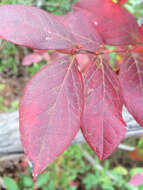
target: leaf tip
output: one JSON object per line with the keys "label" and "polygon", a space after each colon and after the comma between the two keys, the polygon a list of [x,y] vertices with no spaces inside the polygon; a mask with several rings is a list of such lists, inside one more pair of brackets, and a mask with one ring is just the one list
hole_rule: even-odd
{"label": "leaf tip", "polygon": [[35,168],[34,167],[32,174],[32,176],[35,183],[37,181],[37,177],[39,173],[37,169]]}
{"label": "leaf tip", "polygon": [[110,154],[106,154],[102,153],[104,154],[96,153],[100,161],[101,161],[105,160],[109,155],[110,157],[111,152]]}
{"label": "leaf tip", "polygon": [[105,159],[102,157],[98,157],[100,161],[103,161]]}
{"label": "leaf tip", "polygon": [[106,159],[107,155],[106,158],[104,155],[102,156],[99,155],[98,157],[100,161],[104,161],[102,160]]}

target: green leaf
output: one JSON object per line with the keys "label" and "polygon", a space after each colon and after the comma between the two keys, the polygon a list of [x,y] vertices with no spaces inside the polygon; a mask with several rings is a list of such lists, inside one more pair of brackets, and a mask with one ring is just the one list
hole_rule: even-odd
{"label": "green leaf", "polygon": [[137,188],[139,188],[139,190],[143,190],[143,185],[141,185]]}
{"label": "green leaf", "polygon": [[17,185],[15,181],[13,179],[6,176],[4,178],[4,183],[7,189],[8,190],[19,190]]}
{"label": "green leaf", "polygon": [[142,173],[143,171],[143,169],[139,167],[137,167],[130,170],[130,175],[133,176],[138,173]]}
{"label": "green leaf", "polygon": [[98,176],[96,175],[94,175],[90,173],[88,174],[87,175],[84,179],[83,182],[85,185],[87,190],[89,190],[93,187],[99,184],[100,182],[100,180]]}
{"label": "green leaf", "polygon": [[41,187],[47,183],[50,177],[49,173],[43,173],[45,174],[40,174],[38,177],[36,185],[37,187]]}
{"label": "green leaf", "polygon": [[118,166],[114,168],[113,171],[114,171],[118,174],[123,175],[128,175],[128,170],[125,168],[121,166]]}
{"label": "green leaf", "polygon": [[5,88],[5,84],[0,84],[0,91],[4,89]]}
{"label": "green leaf", "polygon": [[54,188],[54,182],[52,181],[50,181],[48,185],[48,188],[44,190],[53,190]]}
{"label": "green leaf", "polygon": [[77,188],[73,186],[74,187],[68,187],[67,190],[76,190]]}
{"label": "green leaf", "polygon": [[17,109],[19,104],[19,100],[16,100],[11,103],[11,107],[10,111],[13,111]]}
{"label": "green leaf", "polygon": [[33,185],[33,181],[31,177],[27,176],[23,176],[22,181],[23,179],[23,185],[27,187],[32,187]]}

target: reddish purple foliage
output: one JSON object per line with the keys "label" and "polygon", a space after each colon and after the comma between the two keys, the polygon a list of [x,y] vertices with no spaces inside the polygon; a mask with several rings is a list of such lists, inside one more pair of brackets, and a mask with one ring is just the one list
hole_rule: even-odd
{"label": "reddish purple foliage", "polygon": [[117,4],[113,3],[111,0],[86,0],[82,0],[74,4],[75,11],[77,8],[84,9],[90,12],[90,15],[92,22],[102,38],[104,42],[105,43],[111,45],[123,45],[134,44],[138,42],[139,36],[138,26],[135,18],[126,10]]}
{"label": "reddish purple foliage", "polygon": [[21,139],[24,149],[27,154],[29,158],[34,164],[34,172],[35,174],[45,169],[45,167],[67,148],[78,131],[80,127],[81,117],[82,112],[83,108],[83,86],[81,78],[81,75],[76,68],[77,67],[74,59],[70,60],[69,57],[63,57],[46,66],[31,79],[28,83],[25,89],[21,100],[19,109],[20,115],[20,125]]}
{"label": "reddish purple foliage", "polygon": [[120,93],[120,85],[115,73],[112,70],[109,65],[105,63],[107,61],[103,59],[98,61],[93,62],[91,66],[88,69],[85,75],[85,106],[82,125],[81,127],[85,138],[90,146],[95,152],[101,160],[109,156],[115,149],[124,137],[126,132],[125,127],[124,129],[125,124],[122,119],[122,108],[123,104],[122,97]]}
{"label": "reddish purple foliage", "polygon": [[129,1],[127,0],[118,0],[118,4],[122,5],[123,4],[127,3]]}
{"label": "reddish purple foliage", "polygon": [[131,179],[129,183],[132,185],[136,186],[143,185],[143,173],[138,173],[134,175]]}
{"label": "reddish purple foliage", "polygon": [[133,54],[128,54],[124,59],[123,63],[120,68],[120,73],[119,77],[122,89],[122,93],[124,97],[124,103],[126,106],[128,110],[134,117],[139,124],[143,126],[143,84],[143,58],[141,54],[139,53],[131,53]]}
{"label": "reddish purple foliage", "polygon": [[[27,84],[20,102],[19,112],[20,114],[20,130],[23,147],[28,157],[33,163],[34,169],[33,173],[35,176],[45,169],[53,160],[65,150],[75,136],[81,126],[81,128],[87,142],[100,159],[106,158],[114,151],[125,135],[125,124],[122,118],[122,107],[124,103],[129,111],[139,123],[143,127],[143,57],[141,53],[143,52],[142,39],[142,27],[139,28],[135,18],[126,10],[119,5],[127,1],[122,0],[116,4],[109,0],[82,0],[74,5],[74,10],[66,15],[60,16],[56,16],[37,8],[20,5],[6,5],[0,6],[0,36],[4,39],[8,40],[19,45],[27,46],[39,50],[27,58],[26,64],[39,61],[47,49],[53,49],[57,50],[50,57],[50,64],[43,67]],[[109,52],[117,52],[123,58],[118,65],[119,77],[109,65]],[[117,46],[114,51],[106,48],[106,44]],[[132,49],[127,46],[132,44]]]}

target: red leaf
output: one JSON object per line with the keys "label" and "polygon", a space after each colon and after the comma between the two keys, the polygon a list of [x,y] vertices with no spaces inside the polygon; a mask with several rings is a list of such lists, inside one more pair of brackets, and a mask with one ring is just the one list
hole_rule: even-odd
{"label": "red leaf", "polygon": [[56,60],[60,59],[66,56],[65,55],[65,54],[57,52],[58,51],[54,51],[50,56],[51,63],[52,61],[54,64],[55,60]]}
{"label": "red leaf", "polygon": [[138,150],[140,149],[135,149],[135,150],[130,152],[129,155],[132,160],[139,161],[143,161],[143,155],[142,151]]}
{"label": "red leaf", "polygon": [[140,125],[143,126],[143,59],[142,54],[138,53],[131,53],[133,54],[128,54],[125,58],[123,62],[123,64],[121,64],[119,77],[121,85],[125,103],[125,105],[129,111]]}
{"label": "red leaf", "polygon": [[31,64],[40,62],[42,60],[50,61],[50,58],[47,52],[40,52],[42,53],[39,52],[35,53],[37,52],[33,53],[32,53],[24,57],[23,62],[22,60],[22,65],[27,66],[31,65]]}
{"label": "red leaf", "polygon": [[59,49],[70,48],[74,46],[74,39],[71,33],[67,31],[65,27],[61,24],[57,22],[53,15],[49,14],[49,13],[37,8],[21,5],[4,5],[0,6],[0,36],[4,39],[8,40],[19,45],[27,46],[36,49]]}
{"label": "red leaf", "polygon": [[43,60],[48,61],[50,61],[51,60],[49,55],[46,51],[46,53],[42,53],[41,55]]}
{"label": "red leaf", "polygon": [[101,38],[93,24],[90,19],[90,14],[86,10],[78,9],[76,11],[68,13],[68,14],[60,16],[57,17],[58,21],[59,21],[66,26],[64,27],[71,32],[74,37],[76,41],[76,44],[78,44],[77,48],[79,47],[85,49],[92,51],[91,50],[95,51],[98,48],[103,46],[103,43]]}
{"label": "red leaf", "polygon": [[42,60],[42,56],[38,53],[32,53],[24,57],[23,62],[22,60],[22,65],[28,66],[34,63],[37,63],[41,61]]}
{"label": "red leaf", "polygon": [[136,186],[143,185],[143,173],[138,173],[134,175],[131,179],[129,183],[132,185]]}
{"label": "red leaf", "polygon": [[132,51],[138,53],[142,54],[143,52],[143,46],[139,45],[141,46],[137,46],[136,48],[136,46],[132,48]]}
{"label": "red leaf", "polygon": [[114,3],[110,0],[82,0],[74,4],[74,9],[81,8],[87,10],[91,13],[92,13],[91,18],[92,24],[93,22],[97,30],[101,36],[104,42],[105,43],[111,45],[121,45],[136,44],[139,40],[140,37],[138,29],[138,25],[135,18],[125,9],[119,5]]}
{"label": "red leaf", "polygon": [[141,40],[143,43],[143,23],[139,28],[139,32],[141,36]]}
{"label": "red leaf", "polygon": [[86,72],[86,71],[88,68],[91,62],[92,56],[87,54],[78,54],[77,56],[76,54],[76,59],[77,61],[81,72],[84,72],[82,73]]}
{"label": "red leaf", "polygon": [[36,175],[45,169],[49,163],[50,163],[67,148],[78,131],[80,127],[80,120],[83,108],[83,86],[82,82],[81,75],[76,68],[75,61],[70,61],[70,58],[65,57],[58,60],[53,63],[43,67],[40,72],[39,72],[30,80],[25,89],[20,104],[19,113],[20,111],[20,126],[21,140],[25,151],[27,155],[29,160],[31,160],[34,166],[33,174]]}
{"label": "red leaf", "polygon": [[129,1],[127,0],[118,0],[118,4],[122,5],[123,4],[127,3]]}
{"label": "red leaf", "polygon": [[116,75],[112,70],[108,64],[105,64],[105,60],[96,60],[89,68],[85,74],[85,107],[83,119],[82,128],[83,133],[86,140],[90,146],[100,159],[104,159],[110,155],[115,149],[124,137],[126,131],[124,127],[125,125],[122,119],[122,114],[121,116],[122,108],[122,99],[120,93],[120,87],[119,82]]}
{"label": "red leaf", "polygon": [[42,54],[43,53],[48,53],[48,50],[45,50],[33,49],[33,52],[36,53]]}

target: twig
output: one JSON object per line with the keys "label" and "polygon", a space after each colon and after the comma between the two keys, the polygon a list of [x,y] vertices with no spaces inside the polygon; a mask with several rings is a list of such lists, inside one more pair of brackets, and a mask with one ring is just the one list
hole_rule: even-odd
{"label": "twig", "polygon": [[[0,155],[2,156],[11,154],[11,157],[17,154],[21,153],[21,150],[23,153],[23,149],[20,142],[19,127],[19,121],[18,112],[11,112],[13,113],[8,113],[0,114]],[[130,137],[131,136],[138,136],[143,134],[143,128],[140,127],[129,113],[124,108],[123,112],[123,116],[126,123],[127,124],[126,129],[127,129],[126,138]],[[73,141],[72,144],[78,144],[82,142],[85,142],[85,140],[80,130],[79,132]],[[133,147],[127,148],[126,146],[126,149],[133,149]],[[123,150],[123,145],[122,148]],[[124,148],[125,150],[125,145]],[[120,147],[121,149],[121,146]]]}
{"label": "twig", "polygon": [[0,187],[5,188],[4,182],[1,176],[0,178]]}
{"label": "twig", "polygon": [[[82,146],[83,145],[79,145],[79,146],[83,152],[84,154],[84,156],[89,163],[95,168],[100,171],[103,171],[104,169],[100,164],[96,163],[96,162],[92,157]],[[105,171],[105,172],[109,177],[115,181],[117,181],[119,180],[108,171]]]}
{"label": "twig", "polygon": [[131,131],[127,131],[126,135],[126,139],[128,137],[134,136],[138,136],[143,135],[143,129],[142,129],[138,127],[139,128],[135,128],[137,129]]}
{"label": "twig", "polygon": [[128,145],[121,144],[117,147],[120,149],[127,151],[131,151],[135,150],[135,147],[128,146]]}
{"label": "twig", "polygon": [[22,153],[16,154],[15,153],[13,154],[7,155],[0,157],[0,161],[3,161],[16,159],[22,157],[24,154],[23,150]]}
{"label": "twig", "polygon": [[89,50],[83,49],[78,49],[76,53],[81,53],[79,54],[84,53],[88,53],[96,56],[105,54],[114,53],[125,53],[126,50],[126,53],[132,50],[130,49],[125,49],[127,50],[123,49],[119,48],[121,49],[114,49],[112,50],[110,49],[98,50],[94,52]]}

